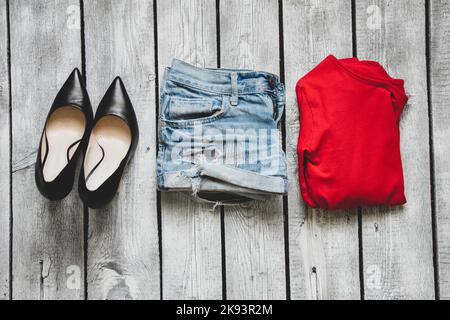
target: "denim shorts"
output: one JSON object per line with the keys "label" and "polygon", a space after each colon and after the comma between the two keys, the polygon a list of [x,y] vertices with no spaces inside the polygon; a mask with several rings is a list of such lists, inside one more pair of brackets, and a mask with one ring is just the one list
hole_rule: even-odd
{"label": "denim shorts", "polygon": [[174,59],[171,67],[166,68],[161,89],[159,117],[159,147],[157,161],[157,179],[158,189],[164,191],[189,191],[197,200],[221,204],[237,204],[255,200],[266,200],[272,195],[282,195],[287,193],[287,181],[286,158],[281,145],[281,135],[278,124],[282,116],[285,104],[284,87],[277,76],[266,72],[228,69],[202,69]]}

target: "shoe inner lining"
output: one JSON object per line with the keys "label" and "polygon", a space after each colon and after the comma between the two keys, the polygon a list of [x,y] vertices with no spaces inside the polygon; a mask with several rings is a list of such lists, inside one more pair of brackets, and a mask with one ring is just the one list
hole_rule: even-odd
{"label": "shoe inner lining", "polygon": [[64,106],[57,109],[52,113],[47,121],[44,131],[41,143],[41,161],[43,164],[43,173],[44,181],[49,182],[53,181],[66,166],[73,156],[79,145],[85,130],[86,122],[85,116],[81,110],[72,106]]}
{"label": "shoe inner lining", "polygon": [[101,118],[96,124],[92,130],[84,162],[84,174],[87,190],[92,191],[97,190],[118,168],[121,162],[126,156],[131,145],[132,136],[130,128],[124,120],[116,116],[110,115]]}

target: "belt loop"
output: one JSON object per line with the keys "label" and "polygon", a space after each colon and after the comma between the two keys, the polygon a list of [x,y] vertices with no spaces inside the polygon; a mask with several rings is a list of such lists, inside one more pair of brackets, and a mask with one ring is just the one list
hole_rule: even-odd
{"label": "belt loop", "polygon": [[238,104],[238,90],[237,77],[238,77],[236,72],[231,72],[231,83],[232,95],[230,100],[230,104],[233,106],[237,106]]}

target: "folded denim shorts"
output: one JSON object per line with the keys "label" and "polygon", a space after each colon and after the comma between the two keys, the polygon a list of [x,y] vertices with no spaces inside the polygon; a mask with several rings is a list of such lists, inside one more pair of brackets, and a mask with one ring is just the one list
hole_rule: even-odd
{"label": "folded denim shorts", "polygon": [[277,126],[282,116],[285,104],[284,87],[277,76],[266,72],[228,69],[205,69],[196,67],[174,59],[171,67],[166,68],[161,89],[159,117],[159,147],[157,161],[157,179],[158,189],[164,191],[189,191],[197,200],[219,204],[237,204],[255,200],[264,200],[275,194],[282,195],[287,192],[287,181],[286,158],[281,145],[281,133]]}

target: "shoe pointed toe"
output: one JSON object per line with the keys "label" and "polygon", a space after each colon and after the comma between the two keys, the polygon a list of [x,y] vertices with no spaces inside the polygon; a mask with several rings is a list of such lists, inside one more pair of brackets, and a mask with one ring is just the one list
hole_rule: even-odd
{"label": "shoe pointed toe", "polygon": [[116,116],[124,120],[129,126],[133,136],[133,141],[137,143],[139,136],[139,129],[136,114],[134,108],[124,84],[121,78],[118,75],[112,82],[99,104],[95,117],[95,123],[103,116],[112,115]]}
{"label": "shoe pointed toe", "polygon": [[78,68],[75,68],[68,77],[59,91],[56,97],[52,106],[52,109],[55,109],[61,106],[70,105],[74,105],[80,107],[85,113],[90,113],[92,118],[92,110],[88,94],[83,81],[82,76]]}
{"label": "shoe pointed toe", "polygon": [[109,114],[118,116],[127,121],[136,116],[130,99],[128,93],[122,80],[118,75],[112,82],[101,101],[98,109],[96,117],[105,115]]}

